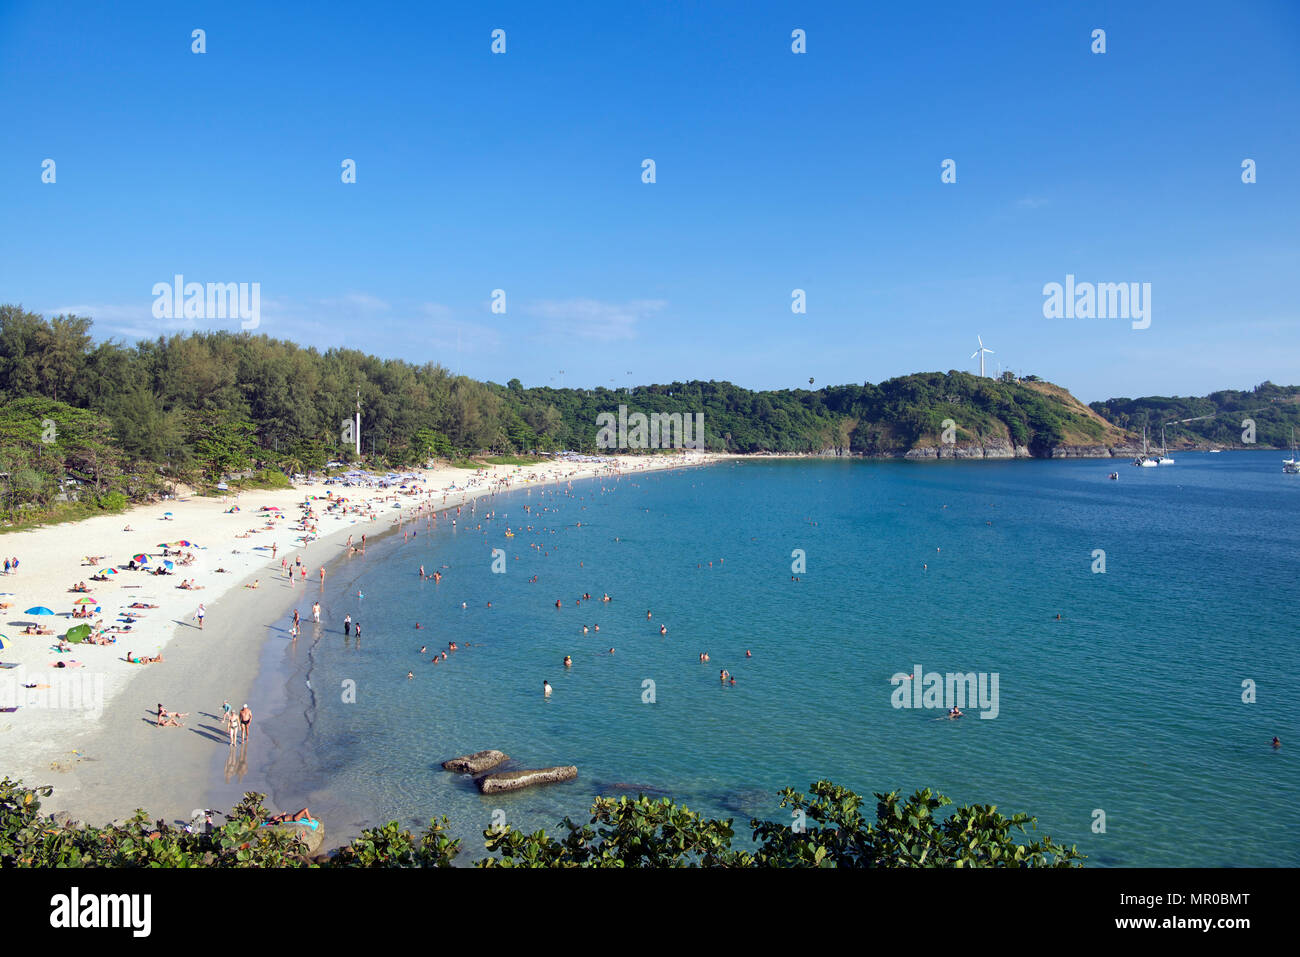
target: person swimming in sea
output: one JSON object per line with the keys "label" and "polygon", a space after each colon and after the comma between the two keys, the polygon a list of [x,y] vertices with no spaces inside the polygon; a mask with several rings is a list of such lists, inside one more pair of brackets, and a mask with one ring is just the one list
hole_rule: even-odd
{"label": "person swimming in sea", "polygon": [[1281,745],[1280,737],[1275,736],[1272,740],[1272,747],[1275,749],[1280,749]]}
{"label": "person swimming in sea", "polygon": [[954,719],[962,717],[963,713],[955,705],[948,711],[948,716],[950,719]]}
{"label": "person swimming in sea", "polygon": [[570,655],[565,655],[563,661],[564,667],[568,668],[572,666],[572,661]]}
{"label": "person swimming in sea", "polygon": [[543,687],[544,697],[549,698],[552,693],[552,687],[547,680],[543,680]]}
{"label": "person swimming in sea", "polygon": [[667,631],[666,626],[662,625],[661,625],[660,630],[660,634],[662,635],[666,635]]}

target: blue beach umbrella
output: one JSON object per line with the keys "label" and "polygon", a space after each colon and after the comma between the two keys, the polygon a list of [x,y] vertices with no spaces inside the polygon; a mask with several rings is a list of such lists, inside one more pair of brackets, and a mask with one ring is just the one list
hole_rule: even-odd
{"label": "blue beach umbrella", "polygon": [[55,615],[54,611],[44,606],[35,606],[28,609],[23,614],[34,615]]}
{"label": "blue beach umbrella", "polygon": [[0,650],[11,646],[13,640],[4,635],[0,635]]}

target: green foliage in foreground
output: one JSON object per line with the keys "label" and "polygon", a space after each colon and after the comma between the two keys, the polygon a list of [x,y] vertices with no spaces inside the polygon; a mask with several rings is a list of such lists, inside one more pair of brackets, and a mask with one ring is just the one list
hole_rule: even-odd
{"label": "green foliage in foreground", "polygon": [[[1079,867],[1084,857],[1074,848],[1055,844],[1049,837],[1029,839],[1036,820],[1021,813],[1007,818],[989,805],[963,806],[944,819],[936,814],[952,801],[923,789],[904,801],[897,792],[877,795],[876,820],[868,821],[861,812],[863,797],[827,781],[818,781],[807,795],[786,788],[780,806],[792,809],[791,824],[751,819],[755,849],[734,850],[732,821],[708,819],[668,799],[596,798],[589,823],[581,826],[566,817],[560,839],[541,831],[528,834],[507,827],[485,831],[486,848],[497,854],[478,861],[479,867],[865,867],[870,868]],[[417,868],[450,866],[461,849],[459,840],[447,837],[448,819],[434,820],[418,838],[395,822],[371,829],[331,856],[308,857],[296,835],[260,826],[267,816],[262,795],[250,793],[227,816],[227,823],[205,834],[150,821],[143,809],[124,824],[100,828],[56,823],[40,814],[40,798],[51,795],[52,787],[27,788],[7,777],[0,781],[0,867],[284,867]]]}

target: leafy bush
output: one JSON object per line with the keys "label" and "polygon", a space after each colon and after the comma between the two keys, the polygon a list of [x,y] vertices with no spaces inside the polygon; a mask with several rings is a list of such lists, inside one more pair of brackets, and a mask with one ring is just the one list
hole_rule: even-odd
{"label": "leafy bush", "polygon": [[106,511],[113,512],[119,512],[125,509],[128,503],[127,497],[123,493],[114,491],[104,494],[99,499],[98,503],[100,508]]}
{"label": "leafy bush", "polygon": [[[750,820],[757,848],[752,851],[732,849],[733,821],[709,819],[667,799],[596,798],[588,825],[563,821],[564,838],[552,838],[541,830],[528,834],[507,827],[485,830],[486,848],[500,855],[480,860],[479,867],[955,867],[1081,867],[1082,855],[1047,838],[1025,841],[1036,820],[1021,813],[1007,818],[988,805],[963,806],[944,820],[935,813],[952,802],[926,789],[901,802],[897,792],[877,795],[876,821],[868,822],[861,813],[862,797],[826,780],[811,785],[811,797],[786,788],[780,806],[794,808],[793,823]],[[260,826],[268,818],[261,794],[250,793],[226,816],[227,823],[208,832],[153,822],[142,809],[125,823],[101,828],[58,823],[40,814],[40,798],[51,795],[52,787],[27,788],[7,777],[0,781],[0,867],[264,867],[421,868],[450,866],[460,849],[460,841],[447,837],[448,819],[433,820],[418,839],[396,822],[370,829],[326,860],[309,860],[297,834]]]}

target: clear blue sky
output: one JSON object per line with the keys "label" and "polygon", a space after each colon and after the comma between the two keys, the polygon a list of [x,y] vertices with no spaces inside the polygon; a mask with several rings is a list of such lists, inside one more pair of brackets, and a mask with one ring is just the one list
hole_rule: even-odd
{"label": "clear blue sky", "polygon": [[[94,318],[97,337],[147,338],[190,326],[152,317],[152,286],[182,272],[188,281],[261,283],[261,332],[325,349],[335,345],[444,365],[477,378],[585,386],[717,378],[757,389],[872,381],[921,370],[973,369],[977,333],[994,352],[987,362],[1055,380],[1087,401],[1118,395],[1185,394],[1300,379],[1300,3],[1280,2],[816,4],[518,3],[43,3],[0,0],[0,299],[49,315],[69,309]],[[1044,318],[1042,286],[1070,273],[1082,281],[1152,283],[1152,324],[1143,331],[1122,320]],[[808,314],[791,314],[791,289],[807,290]],[[492,289],[506,290],[507,314],[489,312]],[[507,53],[490,53],[492,29],[506,29]],[[343,159],[357,161],[357,184],[339,182]],[[790,52],[792,29],[807,31],[807,54]],[[1256,160],[1258,183],[1241,183],[1242,159]],[[956,160],[957,184],[940,183],[940,163]],[[192,29],[206,30],[207,53],[191,53]],[[657,183],[641,183],[642,159],[656,160]],[[41,183],[43,159],[56,160],[57,183]],[[1094,28],[1106,30],[1106,54],[1091,53]]]}

